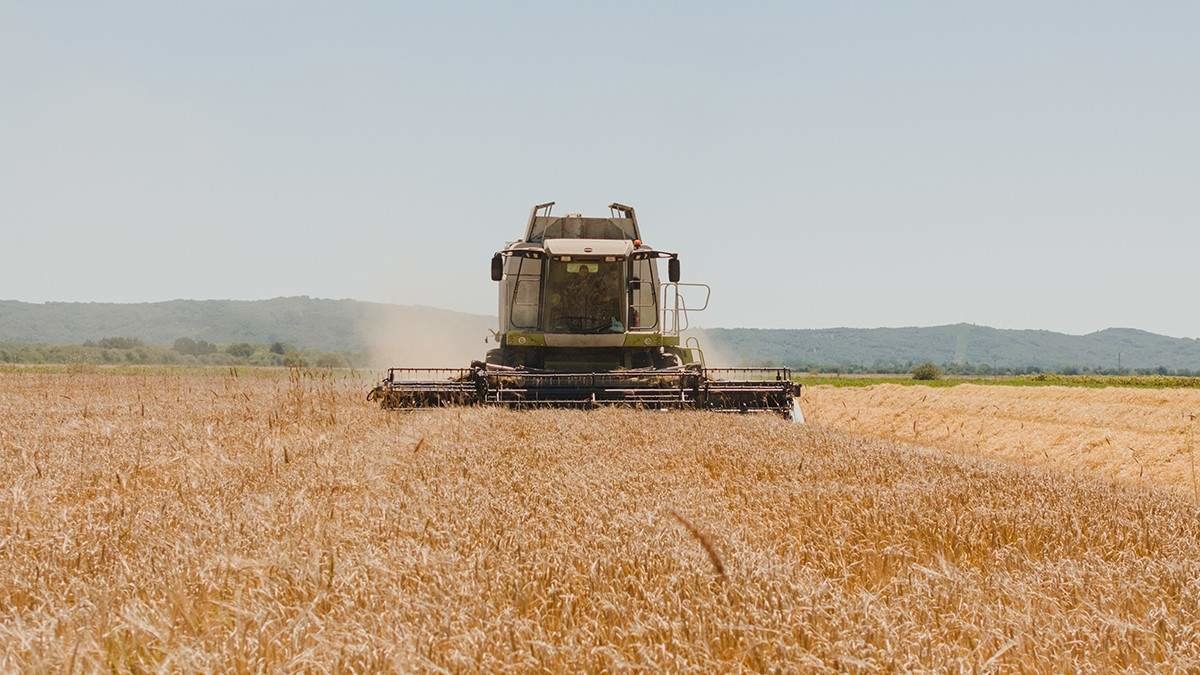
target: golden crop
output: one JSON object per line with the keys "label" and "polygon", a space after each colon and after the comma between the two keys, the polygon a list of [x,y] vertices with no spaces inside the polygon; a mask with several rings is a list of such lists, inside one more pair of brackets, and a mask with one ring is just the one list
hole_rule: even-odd
{"label": "golden crop", "polygon": [[774,417],[605,410],[592,412],[450,409],[414,414],[385,413],[363,401],[364,383],[308,374],[282,380],[170,375],[7,374],[0,384],[0,669],[234,670],[517,669],[805,669],[865,671],[925,667],[1068,670],[1169,664],[1182,670],[1200,668],[1200,510],[1181,495],[797,427]]}
{"label": "golden crop", "polygon": [[1032,464],[1052,465],[1062,470],[1080,470],[1105,479],[1154,484],[1183,491],[1200,500],[1199,438],[1200,389],[1179,389],[980,386],[969,384],[940,388],[886,385],[859,388],[807,387],[802,406],[809,421],[819,426],[918,444],[971,455],[997,457]]}

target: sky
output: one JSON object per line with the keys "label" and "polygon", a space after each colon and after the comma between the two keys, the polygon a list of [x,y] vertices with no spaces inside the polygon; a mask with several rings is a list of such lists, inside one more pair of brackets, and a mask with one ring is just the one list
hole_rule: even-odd
{"label": "sky", "polygon": [[537,3],[487,4],[306,2],[78,3],[0,1],[0,300],[124,302],[303,295],[425,305],[494,314],[497,291],[488,274],[490,254],[521,234],[531,204],[554,200],[556,211],[606,215],[610,201],[635,204],[647,243],[680,253],[684,280],[711,284],[712,304],[692,325],[805,328],[933,325],[960,322],[1083,333],[1118,325],[1186,337],[1200,336],[1196,298],[1200,233],[1200,3]]}

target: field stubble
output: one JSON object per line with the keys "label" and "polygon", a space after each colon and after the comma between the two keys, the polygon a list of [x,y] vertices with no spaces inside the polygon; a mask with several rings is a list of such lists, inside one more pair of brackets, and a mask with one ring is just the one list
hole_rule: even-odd
{"label": "field stubble", "polygon": [[384,413],[362,401],[363,382],[298,372],[288,381],[226,377],[9,374],[0,381],[0,670],[72,668],[247,670],[275,668],[617,669],[636,665],[665,669],[799,666],[836,671],[945,666],[1069,670],[1170,662],[1179,668],[1200,668],[1200,514],[1193,503],[1169,492],[1122,486],[789,425],[777,418],[617,411],[520,413],[458,408],[411,415]]}
{"label": "field stubble", "polygon": [[802,403],[808,421],[822,427],[928,446],[963,454],[1000,458],[1035,465],[1048,465],[1064,471],[1080,471],[1102,479],[1156,485],[1188,493],[1200,501],[1200,469],[1197,465],[1200,439],[1200,389],[1165,389],[985,386],[966,384],[945,388],[885,384],[856,389],[825,387],[806,388]]}

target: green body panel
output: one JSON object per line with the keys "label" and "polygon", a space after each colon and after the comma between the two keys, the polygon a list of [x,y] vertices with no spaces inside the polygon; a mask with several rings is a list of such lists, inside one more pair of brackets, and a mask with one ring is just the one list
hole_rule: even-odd
{"label": "green body panel", "polygon": [[695,357],[692,349],[678,347],[678,339],[675,346],[665,346],[664,351],[668,353],[674,354],[680,358],[681,362],[685,365],[690,364],[697,361]]}
{"label": "green body panel", "polygon": [[547,345],[547,334],[539,332],[511,331],[502,336],[502,346],[488,353],[487,362],[510,366],[525,365],[553,370],[607,370],[625,368],[666,367],[671,361],[663,362],[662,355],[677,357],[676,364],[704,363],[698,348],[680,345],[680,337],[654,332],[630,332],[607,336],[621,339],[618,344],[557,346]]}
{"label": "green body panel", "polygon": [[511,346],[530,347],[542,347],[546,346],[545,337],[543,334],[511,331],[505,335],[505,343]]}
{"label": "green body panel", "polygon": [[658,333],[625,333],[624,347],[633,347],[637,348],[646,347],[656,347],[664,344],[662,335]]}
{"label": "green body panel", "polygon": [[[659,333],[625,333],[623,347],[632,348],[659,347],[678,347],[680,343],[679,337],[666,335]],[[515,347],[546,347],[546,336],[541,333],[517,331],[510,331],[504,335],[507,345]]]}

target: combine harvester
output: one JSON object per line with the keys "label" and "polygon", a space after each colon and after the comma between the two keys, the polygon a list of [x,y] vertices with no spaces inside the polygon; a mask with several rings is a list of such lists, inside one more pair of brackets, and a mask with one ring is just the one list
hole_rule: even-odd
{"label": "combine harvester", "polygon": [[[523,238],[510,243],[491,258],[491,278],[499,284],[499,331],[492,334],[500,346],[466,368],[390,368],[383,380],[368,396],[388,409],[414,409],[452,405],[489,405],[516,408],[625,406],[652,409],[691,409],[738,412],[772,412],[802,422],[795,396],[799,389],[787,368],[708,368],[696,337],[680,340],[688,325],[688,313],[706,309],[711,289],[705,284],[680,284],[680,262],[677,253],[658,250],[644,243],[633,207],[612,203],[609,217],[551,216],[552,202],[534,206]],[[668,282],[660,281],[658,260],[667,259]],[[704,300],[687,307],[685,292]]]}

